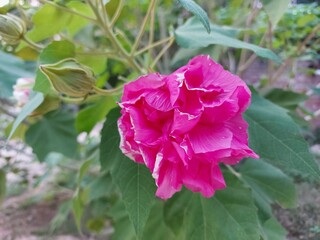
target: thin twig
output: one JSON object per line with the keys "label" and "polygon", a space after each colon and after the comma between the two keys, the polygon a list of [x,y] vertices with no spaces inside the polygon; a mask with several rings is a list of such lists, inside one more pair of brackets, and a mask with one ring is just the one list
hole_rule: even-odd
{"label": "thin twig", "polygon": [[[155,19],[155,8],[156,7],[152,8],[150,20],[150,24],[149,37],[149,42],[148,44],[149,46],[153,44],[154,39],[154,35]],[[152,57],[152,48],[150,48],[149,51],[149,56]],[[155,0],[155,7],[157,4],[157,0]]]}
{"label": "thin twig", "polygon": [[162,49],[153,62],[153,63],[149,66],[153,69],[157,63],[166,52],[169,48],[170,48],[174,41],[174,37],[172,36],[168,44]]}
{"label": "thin twig", "polygon": [[[105,24],[103,20],[101,17],[99,12],[95,7],[90,0],[86,0],[86,1],[89,5],[93,11],[97,18],[97,20],[98,24],[103,31],[116,49],[122,56],[131,67],[136,71],[141,73],[144,71],[143,70],[137,63],[134,58],[131,57],[118,40],[112,30],[109,26],[109,24]],[[106,11],[104,8],[103,11]]]}
{"label": "thin twig", "polygon": [[110,25],[111,29],[113,27],[120,16],[124,5],[124,1],[122,0],[120,0],[117,8],[116,11],[113,16],[111,21]]}
{"label": "thin twig", "polygon": [[[237,76],[238,74],[241,78],[242,73],[252,64],[257,57],[257,56],[254,52],[248,59],[247,61],[241,64],[239,64],[238,70],[237,72]],[[266,38],[267,34],[267,32],[266,32],[261,39],[259,44],[260,48],[263,44]]]}
{"label": "thin twig", "polygon": [[[255,18],[258,14],[260,10],[256,7],[254,1],[252,4],[252,9],[251,13],[247,19],[246,23],[246,27],[249,28],[252,24]],[[242,66],[244,63],[246,59],[247,51],[247,49],[242,49],[238,66]],[[250,36],[249,32],[245,32],[243,39],[244,42],[249,42]]]}
{"label": "thin twig", "polygon": [[152,49],[165,43],[171,40],[172,38],[173,37],[168,37],[166,38],[151,44],[143,48],[135,53],[135,56],[139,55],[143,53],[148,50]]}
{"label": "thin twig", "polygon": [[147,22],[148,21],[151,14],[152,10],[155,6],[156,0],[151,0],[151,1],[148,8],[147,12],[143,20],[143,22],[140,29],[138,34],[136,38],[136,40],[131,50],[131,56],[134,56],[136,50],[140,42],[142,37],[145,30],[145,29]]}
{"label": "thin twig", "polygon": [[38,44],[32,41],[28,38],[25,36],[23,36],[22,39],[24,41],[32,48],[37,51],[41,51],[44,47],[44,46]]}
{"label": "thin twig", "polygon": [[231,173],[237,177],[237,178],[241,178],[241,174],[233,169],[230,165],[225,165]]}

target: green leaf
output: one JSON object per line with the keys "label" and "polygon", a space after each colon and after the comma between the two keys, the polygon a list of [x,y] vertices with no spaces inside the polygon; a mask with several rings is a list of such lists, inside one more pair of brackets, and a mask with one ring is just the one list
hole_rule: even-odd
{"label": "green leaf", "polygon": [[64,29],[72,19],[72,15],[69,13],[49,4],[45,4],[33,15],[32,20],[34,24],[32,30],[27,33],[27,37],[36,42],[41,41],[54,35],[58,33]]}
{"label": "green leaf", "polygon": [[186,9],[194,14],[201,22],[205,28],[208,33],[211,31],[209,19],[207,14],[197,3],[192,0],[178,0],[179,3]]}
{"label": "green leaf", "polygon": [[6,175],[5,171],[4,171],[0,169],[0,206],[4,200],[6,196]]}
{"label": "green leaf", "polygon": [[18,116],[15,120],[12,126],[10,133],[8,137],[8,141],[12,137],[14,133],[22,122],[27,118],[27,116],[31,114],[37,107],[41,105],[41,104],[44,100],[44,97],[42,93],[35,93],[35,95],[30,99],[22,109]]}
{"label": "green leaf", "polygon": [[282,240],[286,239],[287,232],[276,219],[272,217],[263,224],[264,236],[265,234],[264,240]]}
{"label": "green leaf", "polygon": [[258,195],[270,204],[275,202],[279,203],[283,207],[288,208],[292,208],[296,207],[296,195],[295,186],[292,180],[287,176],[279,169],[269,164],[262,160],[247,159],[240,167],[240,171],[242,178],[248,185],[253,191],[257,195]]}
{"label": "green leaf", "polygon": [[186,211],[185,226],[186,235],[188,240],[235,240],[257,240],[260,236],[259,224],[257,214],[257,210],[255,206],[249,190],[241,185],[237,179],[233,178],[227,185],[228,186],[225,190],[217,192],[214,197],[209,199],[204,198],[197,194],[194,194]]}
{"label": "green leaf", "polygon": [[253,92],[251,105],[245,114],[245,118],[249,124],[249,135],[250,145],[255,152],[260,155],[261,158],[265,158],[269,160],[274,164],[282,167],[288,170],[295,170],[301,173],[311,175],[316,178],[320,179],[320,170],[312,155],[310,154],[307,142],[303,138],[300,133],[300,129],[291,118],[287,115],[286,110],[278,106],[259,96],[257,93]]}
{"label": "green leaf", "polygon": [[[165,225],[163,217],[163,203],[158,200],[152,208],[144,230],[142,240],[176,240],[183,239],[175,237],[168,227]],[[134,229],[130,223],[129,218],[124,209],[124,204],[120,200],[111,210],[111,216],[113,220],[113,226],[115,230],[114,234],[112,236],[112,240],[135,240],[137,239],[135,235]]]}
{"label": "green leaf", "polygon": [[73,198],[72,201],[72,210],[75,220],[77,228],[80,234],[82,234],[81,227],[81,220],[83,215],[84,209],[84,205],[80,195],[79,190]]}
{"label": "green leaf", "polygon": [[101,198],[102,197],[107,196],[111,194],[115,191],[115,187],[112,181],[110,174],[104,173],[93,181],[94,182],[90,183],[89,190],[90,188],[89,197],[89,201],[90,201]]}
{"label": "green leaf", "polygon": [[192,193],[193,192],[184,190],[174,194],[174,196],[169,199],[165,202],[164,209],[164,220],[166,224],[171,230],[175,235],[179,235],[181,233],[184,221],[185,210],[189,204],[192,198]]}
{"label": "green leaf", "polygon": [[299,19],[298,17],[297,25],[300,27],[303,27],[310,22],[318,18],[317,17],[317,16],[313,14],[307,14],[303,16],[302,15]]}
{"label": "green leaf", "polygon": [[117,165],[111,171],[111,175],[113,179],[115,184],[119,187],[125,205],[129,215],[130,219],[134,226],[134,227],[139,240],[142,235],[144,227],[148,218],[151,208],[155,199],[155,184],[153,179],[152,179],[150,171],[143,165],[136,163],[124,156],[118,160]]}
{"label": "green leaf", "polygon": [[54,41],[52,42],[47,46],[42,51],[40,55],[40,64],[50,64],[58,62],[66,58],[71,58],[75,56],[75,48],[74,44],[66,40],[61,40],[63,41]]}
{"label": "green leaf", "polygon": [[280,0],[282,1],[274,0],[262,0],[263,6],[264,9],[267,14],[272,25],[272,28],[275,28],[282,17],[286,11],[288,7],[291,2],[291,0]]}
{"label": "green leaf", "polygon": [[88,188],[84,190],[81,188],[81,184],[84,176],[88,171],[91,165],[94,161],[94,157],[82,163],[79,170],[77,178],[77,188],[75,192],[75,194],[72,200],[72,208],[75,218],[75,222],[80,233],[81,231],[81,221],[83,214],[85,205],[87,202],[89,194],[90,189]]}
{"label": "green leaf", "polygon": [[90,167],[94,161],[96,159],[92,158],[82,163],[82,165],[80,167],[78,174],[77,181],[77,185],[79,189],[81,187],[81,183],[85,174],[87,173]]}
{"label": "green leaf", "polygon": [[78,132],[88,132],[88,134],[99,121],[103,120],[106,115],[112,108],[116,107],[116,104],[112,96],[102,96],[97,102],[92,104],[85,108],[80,111],[79,112],[76,119],[75,126]]}
{"label": "green leaf", "polygon": [[[102,138],[100,148],[101,154],[102,170],[110,170],[113,181],[119,188],[122,195],[122,198],[127,210],[128,214],[136,232],[138,239],[141,239],[144,227],[148,218],[152,206],[155,199],[155,187],[154,180],[152,179],[150,171],[143,165],[136,163],[124,156],[119,148],[120,141],[119,134],[117,130],[117,120],[119,116],[119,108],[114,108],[108,115],[102,131]],[[107,164],[104,164],[105,161],[111,161]]]}
{"label": "green leaf", "polygon": [[158,200],[151,210],[150,215],[147,221],[144,231],[142,240],[178,240],[166,225],[164,222],[163,214],[163,203],[159,201]]}
{"label": "green leaf", "polygon": [[55,111],[47,114],[39,121],[30,127],[26,133],[26,142],[30,145],[40,161],[43,161],[48,153],[53,152],[58,152],[63,154],[68,157],[72,158],[76,156],[77,148],[78,146],[76,138],[77,138],[77,134],[74,125],[74,118],[70,113],[62,111]]}
{"label": "green leaf", "polygon": [[232,37],[225,33],[224,29],[221,27],[211,25],[212,32],[209,34],[203,30],[200,22],[195,18],[191,18],[183,25],[178,28],[175,32],[176,40],[179,45],[184,48],[201,48],[206,47],[213,44],[222,45],[227,47],[238,48],[242,48],[251,50],[261,57],[267,58],[281,64],[281,59],[274,53],[271,50],[259,47],[259,46],[244,42]]}
{"label": "green leaf", "polygon": [[[47,47],[43,49],[40,55],[40,64],[50,64],[55,63],[66,58],[73,58],[75,55],[75,46],[70,42],[66,40],[62,40],[64,41],[54,41],[47,46]],[[46,76],[38,69],[36,74],[36,78],[35,85],[33,89],[40,92],[45,93],[49,93],[54,90],[52,90],[51,85]]]}
{"label": "green leaf", "polygon": [[304,94],[294,92],[275,88],[268,92],[264,97],[276,104],[289,110],[295,110],[301,102],[305,101],[308,97]]}
{"label": "green leaf", "polygon": [[[85,19],[82,17],[74,14],[71,19],[67,26],[66,26],[71,36],[73,36],[77,33],[84,27],[88,25],[89,21],[90,20]],[[79,1],[71,1],[67,3],[66,6],[76,12],[78,12],[84,15],[89,17],[93,17],[94,15],[89,5],[86,4]]]}
{"label": "green leaf", "polygon": [[114,229],[114,232],[112,236],[112,240],[136,240],[136,233],[127,213],[126,208],[123,202],[121,201],[117,201],[108,212],[108,215],[111,216],[112,220],[112,224]]}
{"label": "green leaf", "polygon": [[119,151],[119,146],[120,138],[117,127],[117,121],[120,116],[120,108],[118,107],[113,109],[108,113],[108,114],[101,133],[100,156],[100,162],[102,170],[107,172],[110,171],[117,162],[122,156],[123,155],[121,151]]}
{"label": "green leaf", "polygon": [[26,77],[33,77],[34,73],[33,72],[33,66],[26,64],[25,62],[18,58],[12,55],[0,51],[0,98],[7,98],[11,96],[12,96],[12,88],[13,86],[16,82],[17,78]]}

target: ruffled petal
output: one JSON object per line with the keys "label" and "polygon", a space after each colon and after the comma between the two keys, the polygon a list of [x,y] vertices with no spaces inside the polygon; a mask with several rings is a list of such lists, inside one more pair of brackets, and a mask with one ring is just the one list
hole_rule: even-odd
{"label": "ruffled petal", "polygon": [[183,178],[183,184],[189,189],[194,192],[200,192],[203,196],[208,198],[214,196],[215,190],[224,189],[226,186],[222,173],[218,165],[207,163],[202,162],[201,159],[193,159],[192,163],[188,165],[188,168],[184,171]]}
{"label": "ruffled petal", "polygon": [[153,146],[157,145],[161,143],[161,138],[162,134],[160,129],[153,125],[149,122],[147,120],[139,109],[135,107],[129,107],[125,109],[130,116],[130,119],[134,133],[134,141],[139,144],[141,144],[147,146]]}
{"label": "ruffled petal", "polygon": [[173,163],[168,161],[162,160],[160,163],[158,178],[157,177],[156,181],[158,188],[156,192],[156,196],[162,199],[166,199],[171,198],[173,194],[181,190],[182,186],[181,175],[181,168],[180,163]]}
{"label": "ruffled petal", "polygon": [[130,120],[130,115],[126,114],[124,110],[122,110],[123,114],[119,119],[118,122],[118,126],[120,138],[120,148],[123,153],[124,154],[128,157],[136,162],[140,163],[144,162],[141,154],[139,148],[138,144],[134,141],[134,131],[132,130],[132,126]]}
{"label": "ruffled petal", "polygon": [[200,124],[193,128],[193,129],[189,134],[190,143],[195,153],[204,153],[216,151],[222,149],[228,149],[231,147],[232,137],[232,132],[230,131],[221,124],[217,124],[213,126],[209,125],[200,125]]}
{"label": "ruffled petal", "polygon": [[194,127],[196,126],[200,119],[201,115],[194,115],[187,113],[182,112],[178,109],[175,109],[174,112],[172,128],[172,130],[171,134],[174,135],[181,135],[188,132]]}
{"label": "ruffled petal", "polygon": [[145,94],[145,100],[149,105],[150,106],[157,110],[164,112],[167,112],[173,109],[173,107],[171,104],[170,97],[170,93],[167,89],[163,88],[158,88],[160,89],[156,89]]}
{"label": "ruffled petal", "polygon": [[153,73],[155,74],[150,74],[142,76],[136,80],[136,81],[125,84],[124,87],[122,99],[122,103],[128,101],[132,103],[149,92],[150,90],[157,89],[165,85],[165,83],[163,80],[164,76],[161,75],[157,73]]}

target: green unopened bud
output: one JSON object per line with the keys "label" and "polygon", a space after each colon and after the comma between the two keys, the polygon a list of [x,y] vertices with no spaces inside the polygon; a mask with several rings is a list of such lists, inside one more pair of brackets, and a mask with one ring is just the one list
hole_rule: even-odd
{"label": "green unopened bud", "polygon": [[87,67],[79,63],[74,59],[65,59],[61,61],[54,64],[48,64],[40,66],[40,70],[44,73],[52,85],[54,89],[58,92],[66,95],[72,97],[82,98],[87,96],[91,92],[95,85],[95,80],[93,72]]}
{"label": "green unopened bud", "polygon": [[18,44],[19,42],[23,37],[26,32],[26,26],[24,22],[19,18],[14,15],[10,14],[5,15],[1,14],[0,15],[0,40],[4,41],[6,43],[11,45]]}

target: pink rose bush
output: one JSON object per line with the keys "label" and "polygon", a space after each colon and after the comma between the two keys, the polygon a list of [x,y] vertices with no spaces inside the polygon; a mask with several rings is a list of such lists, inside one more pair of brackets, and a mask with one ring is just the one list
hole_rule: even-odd
{"label": "pink rose bush", "polygon": [[208,56],[197,56],[186,65],[169,75],[162,75],[155,73],[142,76],[136,80],[125,85],[122,100],[119,104],[122,109],[118,124],[121,139],[120,146],[123,153],[137,163],[145,164],[150,170],[158,188],[156,194],[160,198],[165,199],[169,198],[176,192],[180,191],[183,185],[194,192],[200,192],[205,197],[212,197],[216,190],[227,187],[218,163],[231,164],[236,164],[245,157],[259,158],[248,146],[248,135],[247,131],[248,125],[241,115],[247,108],[250,103],[251,93],[245,83],[238,77],[225,70]]}

